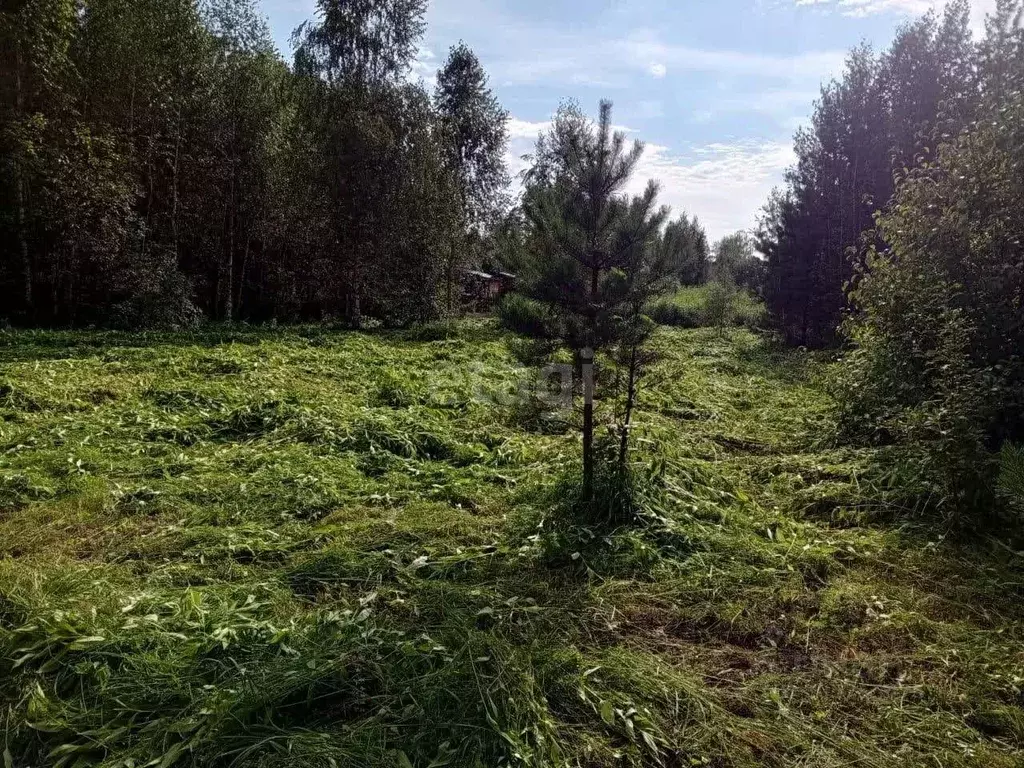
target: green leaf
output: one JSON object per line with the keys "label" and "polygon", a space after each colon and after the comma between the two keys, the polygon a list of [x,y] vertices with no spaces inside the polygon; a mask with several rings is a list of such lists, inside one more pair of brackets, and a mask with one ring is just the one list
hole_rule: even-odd
{"label": "green leaf", "polygon": [[180,757],[185,748],[184,743],[179,742],[172,745],[170,749],[165,754],[158,764],[156,768],[170,768]]}
{"label": "green leaf", "polygon": [[652,735],[646,731],[640,731],[640,734],[644,742],[647,746],[652,752],[657,754],[659,750],[656,742]]}
{"label": "green leaf", "polygon": [[81,650],[98,643],[104,642],[106,638],[102,636],[91,636],[78,639],[68,647],[72,650]]}

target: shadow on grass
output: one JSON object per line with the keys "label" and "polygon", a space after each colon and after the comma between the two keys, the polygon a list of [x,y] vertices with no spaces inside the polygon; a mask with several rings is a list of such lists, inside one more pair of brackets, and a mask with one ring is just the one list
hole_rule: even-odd
{"label": "shadow on grass", "polygon": [[48,330],[20,330],[0,332],[0,361],[9,363],[88,358],[113,349],[143,349],[167,346],[186,346],[212,348],[233,344],[257,346],[263,343],[302,340],[316,344],[328,343],[351,334],[370,336],[386,343],[402,345],[412,342],[426,343],[455,340],[485,342],[500,339],[503,334],[495,323],[484,320],[471,323],[428,323],[405,329],[370,328],[357,331],[341,325],[252,326],[244,325],[212,324],[189,331]]}
{"label": "shadow on grass", "polygon": [[779,338],[769,335],[758,335],[755,343],[736,350],[736,359],[747,373],[789,384],[804,384],[813,382],[813,372],[829,359],[828,353],[814,352],[788,346]]}

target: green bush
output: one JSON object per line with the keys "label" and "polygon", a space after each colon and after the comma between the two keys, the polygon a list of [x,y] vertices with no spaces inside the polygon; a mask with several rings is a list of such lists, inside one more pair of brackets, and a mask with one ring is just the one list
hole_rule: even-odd
{"label": "green bush", "polygon": [[662,325],[685,328],[741,326],[756,329],[763,327],[765,312],[762,303],[745,290],[726,290],[717,281],[703,285],[683,287],[670,296],[664,297],[648,305],[647,314],[653,320]]}
{"label": "green bush", "polygon": [[152,263],[139,268],[125,269],[111,280],[128,297],[112,305],[108,312],[99,312],[96,318],[101,325],[121,330],[156,329],[165,330],[186,330],[196,328],[202,320],[202,314],[194,302],[192,287],[187,277],[177,270],[176,266],[152,258]]}
{"label": "green bush", "polygon": [[703,312],[706,324],[719,329],[723,329],[733,324],[736,316],[736,287],[728,282],[715,282],[708,285]]}
{"label": "green bush", "polygon": [[1009,506],[1019,514],[1024,514],[1024,445],[1015,445],[1009,442],[1003,445],[1000,457],[999,490],[1006,500]]}
{"label": "green bush", "polygon": [[921,451],[947,517],[993,509],[998,447],[1024,437],[1024,325],[1020,322],[1024,279],[1024,180],[1019,171],[1024,143],[1024,97],[998,109],[990,120],[939,149],[937,161],[911,172],[903,181],[889,210],[879,218],[875,241],[890,245],[869,248],[850,296],[857,311],[843,329],[856,348],[846,357],[835,387],[841,406],[839,425],[845,437],[877,443],[901,443]]}
{"label": "green bush", "polygon": [[502,326],[516,333],[535,338],[550,338],[552,329],[553,319],[550,309],[539,302],[516,293],[512,293],[505,296],[499,304],[497,310],[498,319]]}
{"label": "green bush", "polygon": [[683,328],[697,328],[703,326],[703,315],[700,309],[681,305],[663,299],[651,304],[647,309],[647,314],[653,320],[661,325]]}

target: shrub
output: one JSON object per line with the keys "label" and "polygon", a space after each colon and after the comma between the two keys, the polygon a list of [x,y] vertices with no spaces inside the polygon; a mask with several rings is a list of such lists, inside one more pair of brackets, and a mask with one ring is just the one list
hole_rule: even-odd
{"label": "shrub", "polygon": [[158,263],[153,265],[153,273],[141,278],[134,271],[118,279],[131,284],[129,297],[116,303],[111,307],[108,315],[102,324],[121,330],[137,330],[141,328],[169,330],[185,330],[197,327],[202,319],[202,314],[193,300],[190,280],[173,265]]}
{"label": "shrub", "polygon": [[684,328],[697,328],[703,325],[703,314],[698,308],[679,305],[670,300],[664,299],[654,303],[647,308],[647,314],[653,320],[662,325]]}
{"label": "shrub", "polygon": [[1024,445],[1016,445],[1007,442],[1003,447],[1000,456],[999,490],[1011,508],[1019,515],[1024,514]]}
{"label": "shrub", "polygon": [[[723,303],[729,292],[714,282],[699,286],[682,288],[670,296],[662,298],[648,305],[646,312],[651,319],[662,325],[686,328],[713,327],[724,327],[728,325],[744,326],[755,330],[762,327],[765,315],[764,305],[746,291],[733,289],[727,303]],[[722,318],[728,321],[720,325]]]}
{"label": "shrub", "polygon": [[705,323],[721,330],[733,324],[735,316],[735,303],[736,287],[729,282],[719,281],[710,284],[707,291],[703,310]]}
{"label": "shrub", "polygon": [[516,333],[535,338],[551,338],[554,319],[550,309],[542,303],[516,293],[512,293],[505,296],[499,304],[497,311],[500,323],[506,328]]}
{"label": "shrub", "polygon": [[947,516],[991,510],[997,465],[995,454],[1004,442],[1024,437],[1024,325],[1020,321],[1024,277],[1024,179],[1018,171],[1024,138],[1024,97],[999,109],[978,127],[939,149],[937,160],[910,173],[901,183],[890,209],[877,220],[876,242],[889,244],[868,249],[849,297],[858,311],[843,327],[856,349],[846,357],[835,388],[842,405],[839,426],[846,437],[873,442],[898,442],[924,449],[926,466],[942,495]]}

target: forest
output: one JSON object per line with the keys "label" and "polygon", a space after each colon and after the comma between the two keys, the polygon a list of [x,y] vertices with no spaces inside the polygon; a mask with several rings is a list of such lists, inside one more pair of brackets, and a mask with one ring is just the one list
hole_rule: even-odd
{"label": "forest", "polygon": [[418,58],[427,31],[428,0],[318,0],[281,53],[258,0],[11,0],[0,7],[0,718],[4,767],[297,766],[333,768],[932,766],[1006,768],[1024,764],[1024,0],[998,0],[980,30],[967,0],[952,0],[895,30],[887,47],[856,46],[821,90],[793,139],[793,162],[748,229],[711,238],[698,210],[671,210],[661,181],[642,178],[649,146],[618,124],[614,103],[554,102],[527,156],[513,158],[510,115],[471,41],[453,44],[428,85]]}

